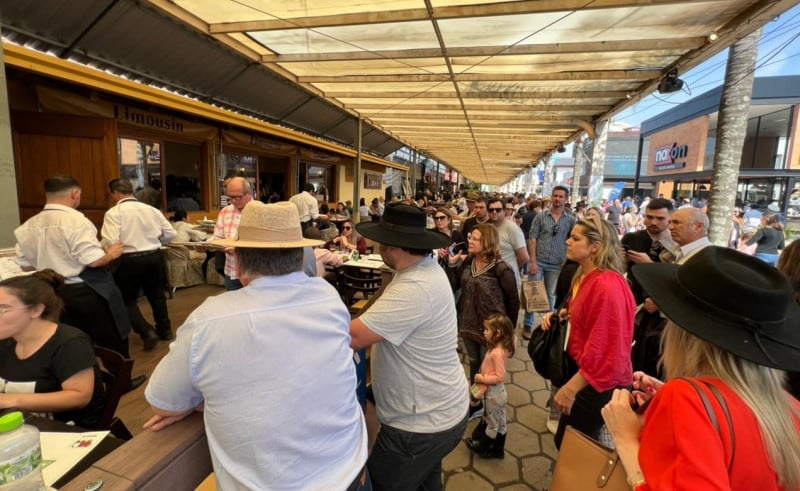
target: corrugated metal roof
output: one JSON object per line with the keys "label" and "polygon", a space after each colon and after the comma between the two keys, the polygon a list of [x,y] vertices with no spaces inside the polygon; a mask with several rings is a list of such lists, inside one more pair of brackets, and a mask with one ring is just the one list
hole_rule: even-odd
{"label": "corrugated metal roof", "polygon": [[581,133],[583,128],[610,117],[654,90],[669,70],[685,72],[796,4],[797,0],[386,0],[371,2],[346,2],[339,0],[96,0],[43,0],[36,2],[0,0],[3,31],[52,48],[74,45],[73,56],[125,70],[147,82],[156,81],[197,98],[244,111],[352,146],[355,117],[364,118],[365,150],[384,152],[398,148],[402,141],[458,170],[473,181],[501,185]]}
{"label": "corrugated metal roof", "polygon": [[[339,143],[352,148],[355,140],[356,116],[320,98],[231,49],[157,10],[130,0],[105,1],[87,0],[41,0],[32,9],[30,2],[1,0],[0,15],[4,38],[33,49],[61,56],[144,84],[167,89],[179,94],[257,117]],[[392,143],[382,145],[378,152],[365,143],[362,150],[384,157],[404,144],[384,132],[381,144],[390,139]],[[349,120],[352,131],[327,134],[324,130],[331,127],[341,127],[342,120]],[[364,133],[374,129],[370,124],[364,124]]]}

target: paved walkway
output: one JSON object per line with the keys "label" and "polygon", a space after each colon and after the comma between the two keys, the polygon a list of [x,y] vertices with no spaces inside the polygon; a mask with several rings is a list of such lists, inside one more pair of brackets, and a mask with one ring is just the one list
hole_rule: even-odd
{"label": "paved walkway", "polygon": [[[553,435],[546,430],[548,411],[546,405],[550,395],[549,384],[535,372],[527,352],[527,341],[516,349],[515,356],[507,361],[506,389],[508,396],[508,404],[506,410],[508,429],[504,459],[483,459],[473,454],[463,441],[443,462],[445,490],[449,491],[534,490],[549,490],[557,452],[554,445]],[[470,422],[465,437],[470,436],[477,423],[477,419]]]}

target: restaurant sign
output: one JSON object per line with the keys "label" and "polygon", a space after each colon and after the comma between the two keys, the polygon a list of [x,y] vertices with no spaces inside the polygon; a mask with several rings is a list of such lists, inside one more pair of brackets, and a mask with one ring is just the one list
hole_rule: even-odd
{"label": "restaurant sign", "polygon": [[685,160],[688,154],[688,145],[678,145],[676,141],[674,143],[656,148],[654,156],[654,170],[660,171],[685,168],[687,164]]}

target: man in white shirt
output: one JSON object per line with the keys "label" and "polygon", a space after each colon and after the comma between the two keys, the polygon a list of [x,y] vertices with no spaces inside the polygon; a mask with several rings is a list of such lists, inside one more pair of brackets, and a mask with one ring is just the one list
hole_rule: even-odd
{"label": "man in white shirt", "polygon": [[398,272],[372,306],[350,323],[351,347],[359,349],[372,345],[371,365],[375,403],[381,428],[367,463],[375,490],[441,490],[442,459],[451,452],[462,438],[467,425],[468,385],[457,352],[457,323],[455,305],[446,274],[431,254],[431,250],[446,247],[453,241],[446,235],[426,228],[426,213],[415,205],[388,205],[380,222],[359,223],[356,227],[360,234],[380,243],[380,252],[385,264]]}
{"label": "man in white shirt", "polygon": [[709,224],[708,217],[699,209],[691,207],[691,208],[678,209],[670,218],[669,223],[669,228],[671,236],[675,243],[680,246],[680,252],[675,262],[677,264],[683,264],[693,255],[711,244],[707,236]]}
{"label": "man in white shirt", "polygon": [[[79,182],[72,176],[59,175],[47,178],[45,182],[46,203],[42,212],[32,217],[15,230],[17,262],[26,270],[38,270],[51,269],[65,277],[66,283],[57,292],[66,304],[60,321],[85,331],[96,345],[117,351],[125,357],[129,356],[128,337],[131,327],[126,308],[116,285],[105,267],[123,253],[123,246],[120,242],[113,243],[104,248],[97,239],[97,228],[76,208],[80,205],[81,189]],[[145,378],[141,378],[134,383],[142,384]]]}
{"label": "man in white shirt", "polygon": [[[145,352],[154,349],[159,338],[167,341],[173,339],[170,321],[167,308],[165,290],[165,273],[162,255],[160,249],[162,244],[172,241],[176,235],[174,228],[158,209],[137,200],[133,194],[133,188],[129,180],[115,179],[109,182],[108,187],[111,196],[117,204],[106,212],[101,232],[102,240],[107,244],[122,242],[123,251],[113,275],[127,307],[133,330],[143,338]],[[156,326],[155,331],[143,316],[138,306],[139,291],[144,293],[152,309]]]}
{"label": "man in white shirt", "polygon": [[489,220],[498,230],[499,242],[500,250],[502,259],[514,272],[517,285],[519,289],[521,283],[519,271],[529,260],[529,255],[526,240],[520,227],[511,220],[506,220],[504,212],[504,206],[502,201],[498,198],[489,198],[487,209]]}
{"label": "man in white shirt", "polygon": [[314,185],[310,183],[306,183],[303,191],[291,197],[289,201],[297,207],[300,219],[302,229],[304,230],[309,227],[310,227],[313,221],[318,219],[319,215],[318,202],[316,198],[309,193],[315,192]]}
{"label": "man in white shirt", "polygon": [[[234,248],[241,270],[242,289],[210,297],[192,313],[178,331],[167,355],[159,362],[144,393],[155,414],[144,427],[157,431],[201,408],[218,490],[268,490],[283,489],[316,490],[369,489],[364,464],[367,459],[367,437],[363,413],[356,397],[356,374],[348,331],[350,316],[335,289],[321,278],[311,278],[302,272],[303,248],[323,244],[319,240],[302,239],[296,207],[286,202],[268,205],[255,200],[244,207],[237,239],[225,239],[221,244]],[[311,346],[313,354],[305,356]]]}

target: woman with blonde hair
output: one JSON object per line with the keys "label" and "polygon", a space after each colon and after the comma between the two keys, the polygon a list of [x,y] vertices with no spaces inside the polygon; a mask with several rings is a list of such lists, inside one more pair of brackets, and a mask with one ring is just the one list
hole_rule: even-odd
{"label": "woman with blonde hair", "polygon": [[577,372],[555,393],[553,405],[562,413],[555,436],[556,447],[560,447],[566,426],[570,426],[598,440],[603,424],[600,410],[610,399],[615,388],[629,385],[632,378],[632,364],[630,355],[636,306],[630,289],[623,275],[625,264],[616,227],[606,220],[594,216],[578,221],[567,240],[567,258],[578,263],[579,267],[572,280],[572,295],[561,312],[548,314],[543,318],[542,329],[549,329],[552,315],[559,315],[562,320],[569,321],[571,328],[566,351],[577,366]]}
{"label": "woman with blonde hair", "polygon": [[[795,240],[786,247],[782,252],[777,263],[777,269],[786,275],[789,280],[794,293],[793,299],[796,303],[800,304],[800,240]],[[787,372],[790,392],[797,398],[800,398],[800,371]]]}
{"label": "woman with blonde hair", "polygon": [[[697,253],[681,266],[670,264],[643,264],[632,269],[634,275],[669,320],[664,332],[662,361],[668,382],[662,383],[639,372],[634,375],[634,396],[626,390],[615,390],[612,400],[603,410],[603,416],[633,489],[637,491],[668,489],[728,489],[734,491],[800,490],[800,403],[785,391],[783,370],[800,370],[800,306],[792,300],[793,289],[783,274],[759,260],[728,248],[709,246]],[[630,405],[636,402],[645,415],[636,414]]]}
{"label": "woman with blonde hair", "polygon": [[340,235],[335,237],[324,245],[325,248],[329,248],[332,246],[337,246],[345,252],[351,252],[357,249],[360,254],[366,254],[367,246],[366,240],[357,233],[353,220],[351,218],[347,218],[342,225],[342,230]]}

